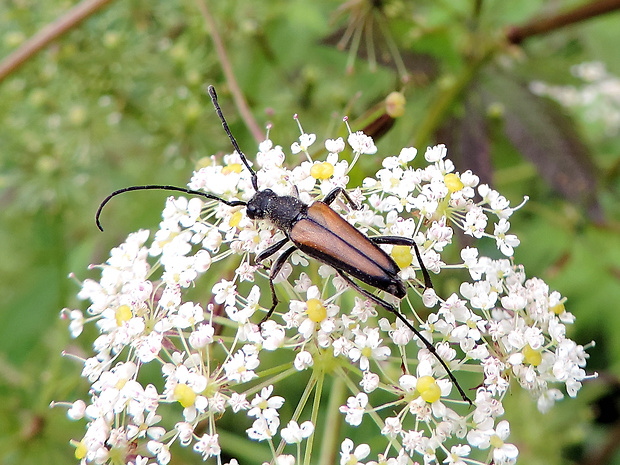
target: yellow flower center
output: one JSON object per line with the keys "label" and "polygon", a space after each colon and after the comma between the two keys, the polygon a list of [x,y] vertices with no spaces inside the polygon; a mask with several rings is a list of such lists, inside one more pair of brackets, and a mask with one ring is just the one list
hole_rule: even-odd
{"label": "yellow flower center", "polygon": [[496,435],[492,435],[490,439],[490,444],[495,448],[499,448],[503,447],[504,443],[504,441]]}
{"label": "yellow flower center", "polygon": [[222,174],[226,175],[232,173],[241,173],[242,169],[242,165],[239,163],[232,163],[222,168]]}
{"label": "yellow flower center", "polygon": [[232,214],[228,224],[232,227],[237,227],[242,219],[242,215],[241,211],[237,211]]}
{"label": "yellow flower center", "polygon": [[533,350],[529,344],[523,348],[522,353],[524,357],[525,362],[529,364],[534,366],[538,366],[542,361],[542,355],[541,350]]}
{"label": "yellow flower center", "polygon": [[319,299],[314,298],[307,301],[307,308],[306,312],[310,320],[316,323],[320,323],[327,317],[327,313],[326,309]]}
{"label": "yellow flower center", "polygon": [[444,176],[444,181],[450,193],[452,193],[463,189],[464,185],[457,174],[449,173]]}
{"label": "yellow flower center", "polygon": [[72,441],[72,444],[75,448],[74,454],[76,458],[76,459],[80,460],[86,457],[88,450],[86,446],[82,441],[78,442]]}
{"label": "yellow flower center", "polygon": [[184,384],[177,384],[174,389],[173,393],[174,399],[178,401],[182,406],[186,408],[192,406],[194,403],[196,398],[196,394],[188,385]]}
{"label": "yellow flower center", "polygon": [[561,302],[554,306],[549,308],[550,311],[557,315],[559,315],[565,312],[565,308],[564,303]]}
{"label": "yellow flower center", "polygon": [[131,308],[127,305],[122,305],[117,308],[117,309],[115,313],[116,322],[119,327],[121,326],[132,318],[132,313]]}
{"label": "yellow flower center", "polygon": [[441,389],[436,383],[435,379],[431,376],[423,376],[417,379],[416,388],[421,398],[427,402],[432,403],[438,400],[441,396]]}
{"label": "yellow flower center", "polygon": [[329,178],[333,175],[334,171],[334,166],[330,163],[325,162],[321,163],[315,163],[311,168],[310,174],[313,178],[317,179],[325,180]]}
{"label": "yellow flower center", "polygon": [[411,252],[411,248],[407,246],[394,246],[392,250],[391,255],[394,260],[401,269],[411,265],[413,260],[413,256]]}

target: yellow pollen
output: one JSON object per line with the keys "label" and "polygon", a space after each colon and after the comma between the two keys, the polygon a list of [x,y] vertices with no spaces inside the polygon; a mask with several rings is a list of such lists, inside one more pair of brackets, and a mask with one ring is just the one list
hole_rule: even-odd
{"label": "yellow pollen", "polygon": [[495,448],[499,448],[503,447],[504,443],[504,441],[496,435],[492,435],[490,439],[490,444]]}
{"label": "yellow pollen", "polygon": [[385,101],[386,107],[386,111],[389,116],[393,118],[397,118],[402,116],[405,112],[405,108],[406,100],[403,94],[399,92],[392,92],[386,97]]}
{"label": "yellow pollen", "polygon": [[413,260],[413,256],[411,252],[411,248],[407,246],[394,246],[392,250],[391,255],[394,260],[401,269],[411,265]]}
{"label": "yellow pollen", "polygon": [[542,361],[542,354],[540,350],[536,350],[532,349],[530,345],[528,344],[523,348],[522,352],[525,362],[533,366],[538,366]]}
{"label": "yellow pollen", "polygon": [[450,193],[452,193],[463,189],[464,185],[457,174],[449,173],[444,176],[444,181]]}
{"label": "yellow pollen", "polygon": [[549,308],[550,311],[557,315],[559,315],[565,312],[565,308],[564,304],[560,302],[556,305],[552,307]]}
{"label": "yellow pollen", "polygon": [[334,166],[330,163],[325,162],[321,163],[315,163],[311,168],[310,174],[313,178],[318,179],[324,180],[329,179],[333,175],[334,171]]}
{"label": "yellow pollen", "polygon": [[116,322],[119,327],[121,326],[132,318],[132,313],[131,308],[127,305],[122,305],[117,308],[117,309],[115,313]]}
{"label": "yellow pollen", "polygon": [[438,400],[441,396],[441,389],[436,383],[435,379],[431,376],[423,376],[418,379],[416,385],[416,389],[424,401],[432,403]]}
{"label": "yellow pollen", "polygon": [[82,441],[78,442],[72,441],[72,444],[75,448],[74,454],[76,458],[76,459],[80,460],[86,457],[88,450],[86,446]]}
{"label": "yellow pollen", "polygon": [[182,406],[186,408],[192,406],[194,403],[196,398],[196,394],[188,385],[184,384],[177,384],[174,389],[173,393],[174,399],[178,401]]}
{"label": "yellow pollen", "polygon": [[230,219],[229,221],[229,225],[232,227],[237,227],[239,224],[242,218],[242,214],[241,211],[236,211],[236,212],[232,214]]}
{"label": "yellow pollen", "polygon": [[222,168],[222,174],[239,173],[241,173],[242,169],[242,165],[239,163],[232,163]]}
{"label": "yellow pollen", "polygon": [[327,312],[325,308],[319,299],[314,298],[307,301],[307,308],[306,312],[311,321],[318,323],[322,322],[327,316]]}
{"label": "yellow pollen", "polygon": [[361,352],[363,357],[370,358],[372,355],[372,349],[369,347],[364,347]]}

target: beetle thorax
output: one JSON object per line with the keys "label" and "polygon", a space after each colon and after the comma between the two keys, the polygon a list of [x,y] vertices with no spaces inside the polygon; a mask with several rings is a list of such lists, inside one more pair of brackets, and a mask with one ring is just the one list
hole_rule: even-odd
{"label": "beetle thorax", "polygon": [[286,232],[290,231],[299,216],[307,211],[307,205],[295,197],[289,196],[280,196],[269,189],[265,189],[256,193],[248,202],[247,207],[247,214],[250,219],[265,219],[269,221],[278,228]]}

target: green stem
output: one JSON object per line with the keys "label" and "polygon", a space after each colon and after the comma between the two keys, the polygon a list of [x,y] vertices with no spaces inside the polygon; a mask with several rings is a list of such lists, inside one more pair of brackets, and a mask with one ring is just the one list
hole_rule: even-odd
{"label": "green stem", "polygon": [[[319,375],[316,379],[316,383],[315,396],[312,409],[311,418],[312,424],[316,426],[317,422],[321,396],[324,384],[325,376],[324,372],[322,370]],[[306,446],[304,461],[304,465],[310,465],[311,456],[315,434],[312,434],[308,439]]]}
{"label": "green stem", "polygon": [[[298,422],[302,412],[306,405],[311,393],[313,389],[317,383],[317,378],[312,377],[307,384],[294,412],[291,419]],[[283,451],[286,444],[283,439],[278,448],[276,455],[281,455]]]}
{"label": "green stem", "polygon": [[338,451],[338,446],[340,434],[340,428],[342,421],[340,417],[339,407],[343,403],[345,396],[345,385],[342,376],[334,376],[331,388],[327,410],[327,416],[324,423],[323,435],[321,443],[321,451],[318,463],[320,465],[331,465],[338,462],[336,455]]}
{"label": "green stem", "polygon": [[461,95],[477,74],[479,70],[488,60],[496,49],[492,47],[484,51],[467,65],[464,71],[457,80],[448,87],[440,90],[434,102],[429,105],[429,111],[426,117],[413,137],[412,145],[421,148],[427,145],[432,136],[445,120],[447,114]]}

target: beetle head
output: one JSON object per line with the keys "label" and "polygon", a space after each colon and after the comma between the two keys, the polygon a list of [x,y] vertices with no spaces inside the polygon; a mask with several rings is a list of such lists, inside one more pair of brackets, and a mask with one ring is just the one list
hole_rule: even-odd
{"label": "beetle head", "polygon": [[266,189],[261,191],[257,191],[255,195],[248,201],[247,208],[247,216],[252,220],[256,219],[261,220],[269,217],[269,207],[272,201],[278,197],[271,189]]}

